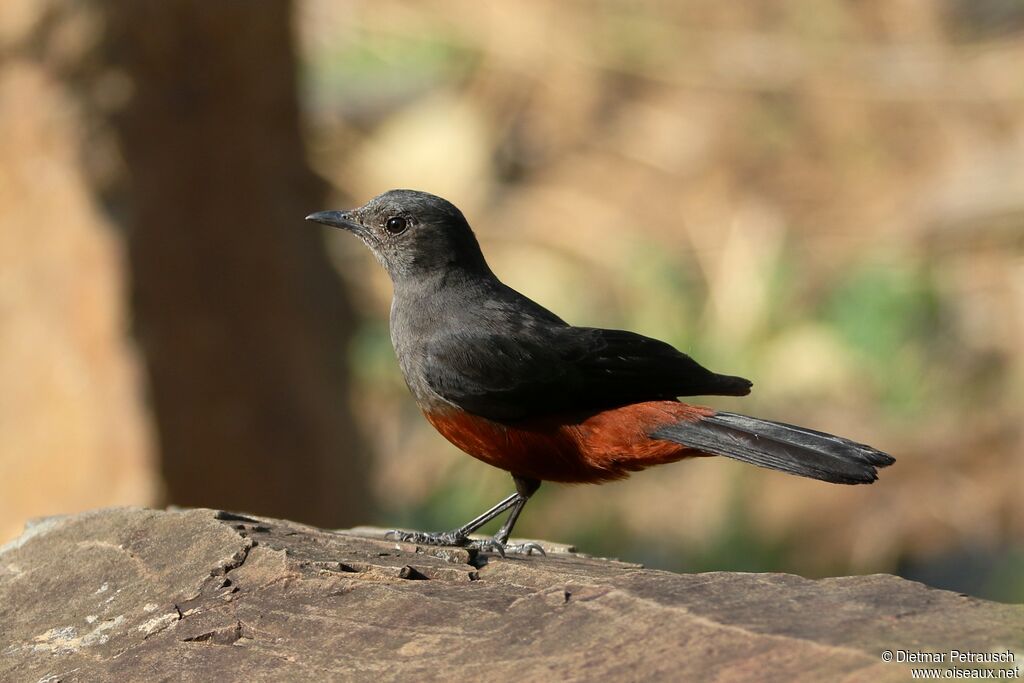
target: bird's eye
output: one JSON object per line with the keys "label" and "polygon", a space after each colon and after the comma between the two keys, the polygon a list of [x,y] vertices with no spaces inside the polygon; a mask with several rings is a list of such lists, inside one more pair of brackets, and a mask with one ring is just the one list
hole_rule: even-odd
{"label": "bird's eye", "polygon": [[385,228],[387,232],[393,235],[397,235],[405,231],[408,226],[408,221],[402,217],[390,217],[385,224]]}

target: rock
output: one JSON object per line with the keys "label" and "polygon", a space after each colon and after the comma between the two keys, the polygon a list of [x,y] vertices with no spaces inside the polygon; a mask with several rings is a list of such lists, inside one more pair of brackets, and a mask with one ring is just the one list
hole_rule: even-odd
{"label": "rock", "polygon": [[124,508],[45,520],[0,550],[0,681],[246,680],[430,680],[472,677],[502,680],[908,680],[908,664],[882,662],[882,652],[1015,651],[1017,661],[990,667],[1020,667],[1024,649],[1024,606],[993,603],[882,575],[811,580],[784,574],[711,573],[682,575],[587,556],[551,545],[548,555],[502,558],[458,548],[431,548],[385,540],[373,529],[333,532],[289,522],[201,509],[166,511]]}

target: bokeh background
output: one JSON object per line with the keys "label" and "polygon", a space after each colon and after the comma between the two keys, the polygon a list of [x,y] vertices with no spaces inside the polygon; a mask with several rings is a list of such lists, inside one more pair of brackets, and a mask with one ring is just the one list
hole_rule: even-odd
{"label": "bokeh background", "polygon": [[600,487],[544,486],[516,531],[678,571],[719,569],[790,571],[810,576],[886,571],[993,599],[1024,601],[1024,6],[1015,0],[841,0],[508,3],[310,0],[275,2],[5,0],[0,6],[0,542],[16,536],[27,518],[116,504],[203,505],[256,512],[336,527],[359,524],[449,529],[509,492],[510,479],[450,447],[422,420],[403,386],[387,337],[390,283],[356,240],[302,222],[311,210],[352,206],[395,186],[444,195],[465,210],[498,276],[576,324],[627,328],[667,340],[719,371],[753,378],[752,397],[709,400],[717,406],[836,432],[892,452],[898,462],[872,487],[835,487],[717,459],[675,464]]}

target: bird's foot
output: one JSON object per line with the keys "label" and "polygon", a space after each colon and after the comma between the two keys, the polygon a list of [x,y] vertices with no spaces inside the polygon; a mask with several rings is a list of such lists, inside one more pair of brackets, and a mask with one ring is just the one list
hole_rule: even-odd
{"label": "bird's foot", "polygon": [[496,552],[503,557],[510,554],[530,555],[535,551],[541,555],[547,555],[540,545],[534,542],[528,542],[520,544],[511,544],[501,541],[495,537],[481,539],[471,539],[465,547],[474,548],[481,551],[489,551]]}
{"label": "bird's foot", "polygon": [[416,544],[463,547],[485,552],[495,552],[503,557],[507,554],[521,554],[530,555],[535,551],[541,555],[547,555],[541,545],[534,542],[511,544],[505,543],[494,537],[481,539],[472,539],[457,530],[445,532],[426,532],[397,530],[393,529],[385,532],[385,538]]}
{"label": "bird's foot", "polygon": [[474,539],[469,540],[466,547],[483,552],[494,552],[498,554],[502,557],[505,557],[507,550],[507,546],[496,539],[492,538]]}
{"label": "bird's foot", "polygon": [[411,543],[430,545],[466,547],[470,544],[470,538],[457,530],[445,532],[432,532],[406,531],[393,529],[385,532],[385,538]]}
{"label": "bird's foot", "polygon": [[535,542],[524,542],[526,543],[508,544],[504,546],[505,553],[531,555],[535,550],[539,555],[546,556],[546,553],[541,545]]}

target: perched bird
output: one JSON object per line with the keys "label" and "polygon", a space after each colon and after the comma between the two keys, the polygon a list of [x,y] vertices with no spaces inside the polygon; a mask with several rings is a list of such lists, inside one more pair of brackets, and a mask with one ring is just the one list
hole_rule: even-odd
{"label": "perched bird", "polygon": [[[448,440],[471,456],[511,473],[517,491],[463,526],[448,532],[391,531],[393,537],[415,543],[467,546],[513,552],[531,552],[537,545],[509,546],[508,539],[520,513],[541,482],[598,483],[622,478],[634,471],[695,456],[718,455],[801,476],[842,484],[872,483],[877,477],[876,468],[892,465],[894,458],[870,447],[818,431],[684,403],[676,397],[702,395],[746,396],[753,385],[744,378],[714,373],[666,343],[627,331],[572,326],[550,311],[502,283],[489,268],[467,220],[455,206],[440,197],[413,190],[391,190],[350,211],[323,211],[306,216],[308,220],[350,231],[362,240],[389,274],[394,290],[390,318],[391,339],[406,383],[427,420]],[[507,510],[509,515],[493,539],[472,541],[468,536]]]}

